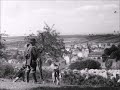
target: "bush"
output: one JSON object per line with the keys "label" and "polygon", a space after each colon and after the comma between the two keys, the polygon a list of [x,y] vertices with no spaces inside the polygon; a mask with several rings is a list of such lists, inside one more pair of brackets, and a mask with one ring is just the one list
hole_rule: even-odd
{"label": "bush", "polygon": [[95,75],[93,76],[92,76],[86,80],[85,79],[82,83],[82,85],[98,86],[116,86],[117,84],[117,82],[115,80],[107,79],[101,76]]}
{"label": "bush", "polygon": [[83,61],[79,61],[78,63],[78,61],[74,63],[73,63],[68,67],[73,70],[74,69],[80,70],[83,69],[87,68],[90,69],[100,69],[101,68],[101,64],[97,61],[91,60],[87,60]]}
{"label": "bush", "polygon": [[113,60],[108,59],[105,63],[105,67],[108,69],[110,69],[112,67],[113,61]]}
{"label": "bush", "polygon": [[108,57],[106,54],[102,54],[102,58],[103,62],[107,61]]}
{"label": "bush", "polygon": [[62,82],[63,84],[72,85],[78,85],[85,80],[83,76],[82,76],[78,73],[74,74],[72,71],[68,73],[64,73],[64,75],[62,77]]}
{"label": "bush", "polygon": [[47,70],[43,70],[43,77],[46,81],[46,79],[51,79],[52,77],[52,72]]}
{"label": "bush", "polygon": [[107,86],[117,86],[118,84],[115,79],[112,80],[108,78],[108,79],[105,78],[101,76],[95,75],[90,76],[88,79],[84,79],[86,78],[78,73],[74,73],[71,71],[68,72],[70,73],[64,73],[64,75],[62,77],[62,84],[71,85],[77,85],[92,86],[104,86],[102,87]]}
{"label": "bush", "polygon": [[[42,70],[43,80],[44,78],[45,82],[52,82],[50,81],[52,78],[52,72],[48,70]],[[36,76],[39,82],[39,79],[41,82],[42,77],[41,79],[40,71],[38,69],[36,72]],[[33,80],[33,78],[31,74],[30,75],[30,80]]]}
{"label": "bush", "polygon": [[0,78],[12,78],[14,76],[15,72],[13,66],[8,64],[4,64],[0,63]]}

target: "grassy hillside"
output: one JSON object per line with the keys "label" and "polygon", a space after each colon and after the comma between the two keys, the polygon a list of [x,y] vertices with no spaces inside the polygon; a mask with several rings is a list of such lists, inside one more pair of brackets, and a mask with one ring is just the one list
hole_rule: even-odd
{"label": "grassy hillside", "polygon": [[[120,42],[120,35],[117,35],[108,34],[104,35],[61,35],[61,38],[63,38],[66,44],[67,43],[73,42],[71,43],[76,42],[82,43],[87,42],[94,42],[99,43],[97,42],[102,43],[106,42],[109,43],[116,43]],[[25,44],[24,40],[25,36],[18,36],[16,37],[7,37],[3,38],[7,41],[5,42],[7,46],[8,47],[11,48],[9,47],[23,48],[24,44]]]}
{"label": "grassy hillside", "polygon": [[69,42],[70,41],[74,42],[75,41],[80,43],[89,42],[103,43],[106,43],[104,42],[109,43],[116,43],[120,42],[120,35],[117,35],[108,34],[104,35],[78,35],[74,36],[76,35],[62,36],[64,38],[65,42]]}

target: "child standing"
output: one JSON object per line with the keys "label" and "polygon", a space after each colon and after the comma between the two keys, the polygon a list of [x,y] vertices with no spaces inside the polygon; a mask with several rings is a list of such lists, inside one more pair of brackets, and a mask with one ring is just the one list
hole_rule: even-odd
{"label": "child standing", "polygon": [[54,62],[51,66],[52,70],[53,70],[52,75],[53,83],[57,84],[58,86],[60,83],[59,75],[60,77],[59,72],[60,74],[59,69],[59,65],[55,63]]}

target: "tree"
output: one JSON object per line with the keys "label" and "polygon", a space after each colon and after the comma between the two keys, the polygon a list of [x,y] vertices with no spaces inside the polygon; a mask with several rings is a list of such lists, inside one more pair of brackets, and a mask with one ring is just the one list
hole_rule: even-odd
{"label": "tree", "polygon": [[[106,48],[104,51],[103,57],[104,56],[108,57],[106,58],[106,61],[109,56],[110,59],[115,59],[117,60],[115,61],[120,60],[120,53],[119,55],[120,51],[119,45],[117,46],[113,45],[109,48]],[[105,61],[105,60],[104,59],[104,61]]]}
{"label": "tree", "polygon": [[34,34],[31,34],[25,38],[25,42],[26,41],[28,42],[30,38],[34,38],[32,37],[36,38],[37,43],[36,44],[38,51],[37,50],[39,60],[38,65],[41,73],[42,60],[43,61],[47,60],[47,56],[49,56],[49,57],[53,59],[51,60],[58,61],[59,61],[59,58],[62,57],[63,57],[63,55],[65,52],[65,43],[64,43],[62,38],[61,38],[59,33],[55,32],[57,31],[53,29],[54,24],[51,29],[46,23],[43,29],[45,31],[41,32],[39,30],[36,37]]}
{"label": "tree", "polygon": [[106,54],[102,54],[102,58],[103,62],[107,61],[108,57]]}
{"label": "tree", "polygon": [[39,53],[41,53],[43,51],[46,56],[46,54],[49,55],[52,59],[56,60],[60,57],[62,57],[65,51],[65,43],[64,43],[62,38],[60,37],[59,33],[56,32],[56,30],[54,30],[51,28],[46,24],[45,25],[43,29],[45,30],[42,32],[38,31],[38,33],[36,37],[34,34],[31,34],[26,38],[27,42],[30,38],[35,37],[37,41],[38,54]]}
{"label": "tree", "polygon": [[90,69],[100,69],[101,68],[101,64],[97,61],[88,59],[86,60],[78,61],[71,64],[70,64],[69,68],[73,70],[75,69],[80,70],[87,68]]}
{"label": "tree", "polygon": [[116,59],[116,61],[120,60],[120,49],[117,50],[111,53],[110,58],[112,59]]}
{"label": "tree", "polygon": [[111,60],[107,60],[105,63],[105,67],[108,69],[110,69],[113,63],[113,61]]}
{"label": "tree", "polygon": [[110,48],[110,54],[115,51],[118,50],[118,47],[114,45],[113,44]]}
{"label": "tree", "polygon": [[21,61],[22,63],[24,58],[22,54],[18,54],[16,58],[18,61],[19,62],[21,63]]}
{"label": "tree", "polygon": [[110,56],[112,52],[117,51],[115,50],[119,50],[117,49],[119,48],[114,45],[113,44],[110,48],[106,48],[104,51],[104,54]]}
{"label": "tree", "polygon": [[108,56],[111,54],[110,50],[111,49],[107,48],[104,50],[104,54]]}
{"label": "tree", "polygon": [[5,43],[4,45],[2,41],[2,36],[0,34],[0,58],[6,58],[5,55],[4,51],[5,47]]}

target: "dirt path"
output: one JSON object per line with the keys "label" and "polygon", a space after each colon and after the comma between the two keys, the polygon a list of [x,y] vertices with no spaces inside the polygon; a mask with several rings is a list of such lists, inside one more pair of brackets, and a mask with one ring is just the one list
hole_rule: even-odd
{"label": "dirt path", "polygon": [[120,90],[120,87],[93,87],[79,86],[69,85],[71,86],[66,86],[62,85],[64,86],[61,85],[59,86],[47,83],[43,84],[39,84],[38,82],[38,84],[34,84],[33,82],[28,83],[24,82],[20,81],[22,82],[12,82],[11,80],[5,79],[0,79],[0,90]]}
{"label": "dirt path", "polygon": [[9,90],[28,90],[34,88],[40,87],[43,86],[41,87],[49,86],[53,86],[53,87],[56,85],[48,84],[41,84],[39,83],[35,84],[32,82],[28,83],[20,81],[21,82],[12,82],[12,80],[4,79],[0,79],[0,90],[4,90],[2,89]]}
{"label": "dirt path", "polygon": [[5,89],[10,90],[8,89],[13,90],[24,90],[30,88],[39,87],[41,85],[37,84],[28,83],[30,84],[28,84],[24,82],[6,82],[0,81],[0,89]]}

